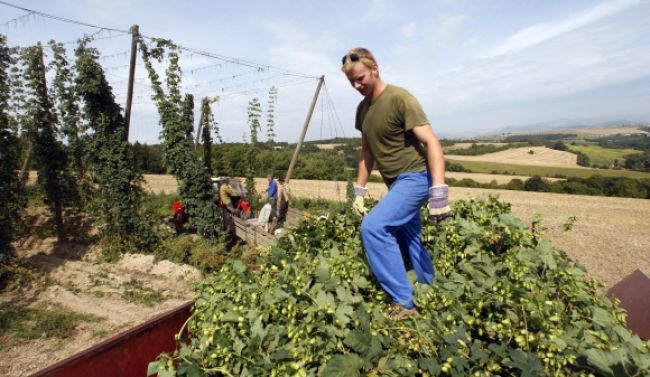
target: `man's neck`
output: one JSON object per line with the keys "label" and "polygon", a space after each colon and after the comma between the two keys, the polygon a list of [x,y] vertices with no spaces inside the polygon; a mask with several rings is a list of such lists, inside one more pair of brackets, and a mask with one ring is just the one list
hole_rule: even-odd
{"label": "man's neck", "polygon": [[367,97],[366,98],[371,101],[377,98],[383,91],[387,86],[388,84],[382,80],[378,80],[371,94]]}

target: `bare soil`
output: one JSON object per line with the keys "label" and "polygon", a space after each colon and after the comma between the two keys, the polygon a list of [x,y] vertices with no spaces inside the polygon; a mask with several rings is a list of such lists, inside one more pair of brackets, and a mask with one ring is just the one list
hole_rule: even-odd
{"label": "bare soil", "polygon": [[[101,318],[97,321],[80,322],[66,339],[44,338],[28,341],[10,337],[3,337],[3,346],[0,352],[0,376],[23,376],[31,374],[175,307],[193,298],[192,283],[200,279],[202,273],[190,266],[177,264],[166,261],[154,262],[153,255],[127,254],[115,263],[102,262],[99,247],[73,242],[57,243],[56,238],[41,233],[42,225],[51,220],[45,208],[30,208],[28,216],[33,219],[31,235],[15,243],[17,255],[22,264],[32,271],[34,277],[29,284],[18,289],[0,294],[0,305],[9,304],[20,307],[45,309],[62,308],[76,313],[89,314]],[[153,300],[136,299],[152,294]]]}

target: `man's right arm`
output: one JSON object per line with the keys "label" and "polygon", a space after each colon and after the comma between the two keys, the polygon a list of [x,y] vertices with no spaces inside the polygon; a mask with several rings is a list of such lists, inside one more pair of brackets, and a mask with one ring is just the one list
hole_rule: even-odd
{"label": "man's right arm", "polygon": [[368,181],[370,175],[374,164],[374,158],[369,148],[366,138],[362,135],[362,139],[360,157],[358,165],[358,172],[357,177],[356,186],[360,187],[364,187]]}

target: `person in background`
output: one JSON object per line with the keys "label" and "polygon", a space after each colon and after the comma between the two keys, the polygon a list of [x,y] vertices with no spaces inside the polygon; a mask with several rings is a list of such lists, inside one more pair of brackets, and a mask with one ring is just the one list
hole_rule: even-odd
{"label": "person in background", "polygon": [[232,196],[234,195],[234,191],[230,185],[230,180],[227,178],[225,178],[222,183],[219,191],[222,204],[230,213],[234,213],[234,208],[232,202]]}
{"label": "person in background", "polygon": [[[371,52],[364,48],[354,48],[342,57],[342,69],[350,83],[364,98],[357,107],[355,126],[361,133],[361,148],[353,207],[359,214],[365,214],[361,226],[361,237],[371,268],[379,283],[393,301],[389,316],[394,319],[402,319],[418,313],[413,301],[413,289],[410,284],[402,255],[407,256],[416,273],[419,283],[432,284],[435,274],[431,259],[420,238],[421,228],[420,207],[428,201],[429,218],[434,223],[451,216],[448,200],[448,188],[444,181],[445,166],[442,147],[417,99],[405,89],[388,84],[381,79],[378,64]],[[367,215],[363,199],[367,191],[366,184],[373,168],[377,168],[388,188],[388,192]]]}
{"label": "person in background", "polygon": [[250,219],[251,215],[251,212],[250,203],[246,200],[242,198],[238,201],[237,208],[242,219],[246,220]]}
{"label": "person in background", "polygon": [[277,217],[277,211],[278,189],[277,183],[274,179],[272,174],[267,174],[268,185],[266,191],[269,202],[271,205],[271,217],[273,218]]}
{"label": "person in background", "polygon": [[279,186],[279,203],[277,224],[276,225],[276,229],[282,227],[286,220],[289,204],[291,197],[290,190],[288,184],[285,184],[285,180],[282,178],[278,178]]}
{"label": "person in background", "polygon": [[176,197],[173,203],[171,208],[173,217],[172,216],[172,221],[174,224],[175,230],[177,235],[183,232],[183,228],[185,220],[186,220],[184,207],[180,201],[178,197]]}

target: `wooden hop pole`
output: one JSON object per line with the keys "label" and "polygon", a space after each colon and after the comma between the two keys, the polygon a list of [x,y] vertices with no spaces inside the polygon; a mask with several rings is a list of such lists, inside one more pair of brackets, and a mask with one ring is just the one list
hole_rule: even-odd
{"label": "wooden hop pole", "polygon": [[139,25],[133,25],[130,29],[132,36],[131,51],[128,84],[127,98],[125,114],[125,122],[124,141],[128,141],[130,125],[130,120],[132,108],[133,91],[135,70],[136,65],[137,47],[138,40],[139,34]]}
{"label": "wooden hop pole", "polygon": [[321,89],[324,82],[324,75],[320,77],[320,78],[309,109],[302,131],[298,142],[290,163],[285,179],[286,184],[288,184],[290,180],[293,171],[298,158],[299,153],[303,143],[317,100]]}

